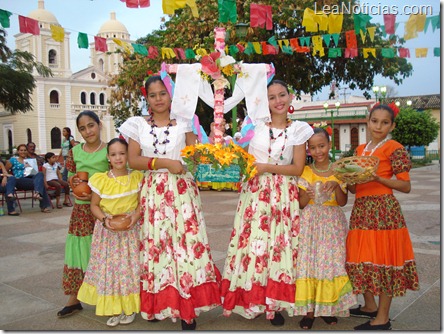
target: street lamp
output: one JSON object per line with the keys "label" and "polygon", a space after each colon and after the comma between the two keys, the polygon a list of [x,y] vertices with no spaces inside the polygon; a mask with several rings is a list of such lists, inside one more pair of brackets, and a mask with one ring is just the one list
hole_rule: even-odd
{"label": "street lamp", "polygon": [[[387,90],[386,86],[374,86],[372,89],[375,95],[375,97],[376,101],[381,103],[385,101],[384,100],[386,96]],[[380,92],[381,94],[381,96],[378,100],[378,96]]]}
{"label": "street lamp", "polygon": [[247,36],[249,24],[240,22],[235,25],[236,36],[240,38],[243,38]]}
{"label": "street lamp", "polygon": [[[328,112],[330,112],[331,118],[332,136],[331,134],[332,148],[332,161],[335,162],[335,151],[336,151],[334,139],[334,114],[335,110],[333,109],[329,111],[328,111],[329,104],[327,103],[329,102],[325,102],[323,106],[325,110],[326,114],[328,114]],[[340,102],[338,100],[335,104],[336,112],[337,115],[339,115]]]}
{"label": "street lamp", "polygon": [[409,108],[412,104],[412,101],[410,100],[409,99],[406,103],[408,107],[409,105]]}

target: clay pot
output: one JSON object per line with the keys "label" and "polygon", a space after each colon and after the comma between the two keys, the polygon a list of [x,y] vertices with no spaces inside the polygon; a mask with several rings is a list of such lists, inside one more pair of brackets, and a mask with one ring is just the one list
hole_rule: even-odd
{"label": "clay pot", "polygon": [[109,224],[110,226],[114,228],[114,231],[122,231],[127,230],[127,229],[131,222],[130,218],[125,214],[120,214],[118,215],[114,215],[112,219],[110,219]]}
{"label": "clay pot", "polygon": [[[88,172],[86,172],[78,171],[70,180],[70,185],[72,189],[74,194],[78,196],[84,196],[83,192],[84,193],[90,194],[91,192],[91,188],[87,185],[88,179]],[[76,186],[73,185],[73,180],[76,176],[78,178],[82,181]]]}

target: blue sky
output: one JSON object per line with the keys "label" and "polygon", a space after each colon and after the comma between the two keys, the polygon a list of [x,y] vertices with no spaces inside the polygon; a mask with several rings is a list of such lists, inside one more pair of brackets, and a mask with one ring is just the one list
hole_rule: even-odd
{"label": "blue sky", "polygon": [[[151,6],[147,8],[132,9],[126,7],[125,3],[118,0],[45,0],[45,9],[53,13],[66,31],[71,33],[70,43],[71,53],[71,68],[73,72],[86,68],[90,64],[89,56],[91,52],[87,49],[78,49],[76,42],[78,32],[87,33],[90,41],[98,32],[102,24],[110,19],[110,12],[116,12],[116,18],[126,26],[133,40],[145,36],[150,32],[160,26],[162,17],[167,17],[162,13],[161,0],[151,0]],[[433,57],[433,47],[440,47],[440,36],[441,30],[437,29],[434,33],[430,26],[427,33],[420,32],[417,38],[408,41],[404,46],[410,49],[411,58],[409,60],[413,66],[413,75],[405,80],[402,85],[396,86],[394,82],[389,79],[378,77],[374,79],[374,85],[385,85],[393,87],[398,96],[440,94],[440,57]],[[13,36],[19,32],[17,14],[25,16],[38,7],[38,0],[0,0],[0,9],[8,10],[16,15],[11,16],[11,27],[6,29],[8,36],[8,46],[14,50],[15,45]],[[382,8],[390,4],[396,4],[399,11],[396,22],[400,23],[396,33],[403,36],[404,24],[409,17],[403,13],[403,5],[432,5],[433,15],[438,15],[440,11],[440,3],[436,0],[428,1],[424,0],[394,1],[361,0],[361,5],[374,6]],[[416,58],[414,48],[429,47],[427,58]],[[314,96],[314,100],[325,100],[330,89],[326,87],[322,92]],[[384,23],[382,15],[372,15],[371,22]],[[347,90],[352,95],[363,95],[359,90],[353,91]]]}

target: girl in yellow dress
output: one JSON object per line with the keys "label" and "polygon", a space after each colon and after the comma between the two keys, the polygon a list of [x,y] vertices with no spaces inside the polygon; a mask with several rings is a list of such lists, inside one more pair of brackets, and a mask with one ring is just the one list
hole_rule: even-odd
{"label": "girl in yellow dress", "polygon": [[[108,157],[111,167],[110,171],[102,173],[96,173],[89,179],[89,185],[92,189],[91,210],[96,219],[91,249],[90,260],[83,283],[79,291],[77,298],[81,301],[91,305],[96,305],[96,315],[103,316],[112,316],[107,322],[107,326],[116,326],[120,324],[128,324],[134,321],[136,313],[140,312],[139,281],[140,277],[139,262],[139,225],[140,213],[138,196],[141,187],[142,173],[138,171],[128,171],[127,166],[127,157],[128,145],[124,139],[116,138],[107,143]],[[110,219],[114,215],[126,213],[132,222],[126,231],[116,231],[110,224]]]}

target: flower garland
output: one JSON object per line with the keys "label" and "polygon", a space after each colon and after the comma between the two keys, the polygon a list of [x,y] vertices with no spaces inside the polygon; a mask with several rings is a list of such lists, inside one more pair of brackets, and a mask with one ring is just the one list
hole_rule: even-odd
{"label": "flower garland", "polygon": [[327,123],[326,122],[322,122],[320,123],[314,123],[312,127],[313,129],[318,128],[322,128],[331,136],[333,131],[332,130],[331,126],[327,125]]}
{"label": "flower garland", "polygon": [[181,152],[183,159],[187,165],[189,171],[195,176],[198,164],[211,164],[216,170],[228,168],[229,166],[234,164],[239,166],[242,177],[247,180],[252,178],[257,174],[257,170],[254,164],[255,160],[254,156],[245,151],[243,148],[231,142],[229,145],[215,144],[198,144],[186,146]]}

